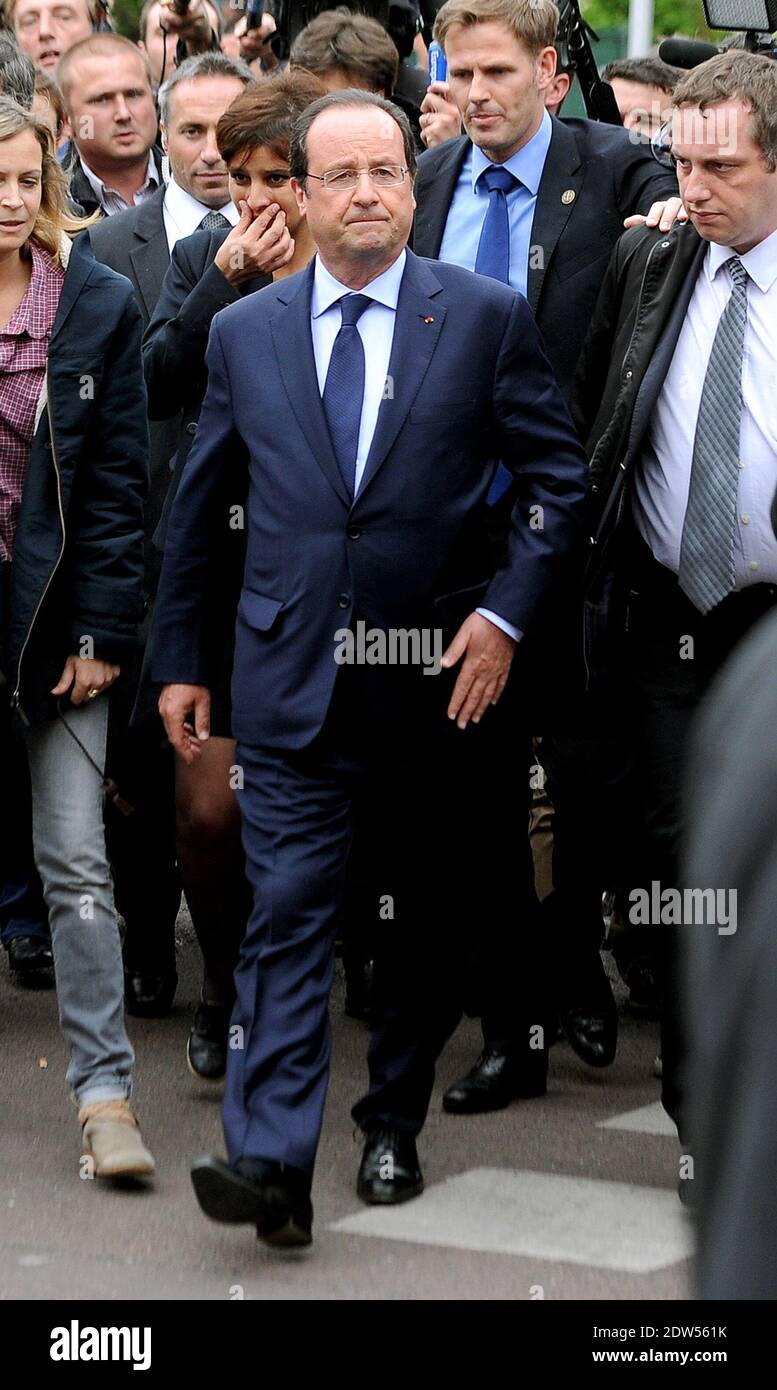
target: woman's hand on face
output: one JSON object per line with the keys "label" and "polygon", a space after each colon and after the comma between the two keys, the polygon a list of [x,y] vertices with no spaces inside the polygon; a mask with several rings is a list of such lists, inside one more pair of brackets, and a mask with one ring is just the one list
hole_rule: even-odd
{"label": "woman's hand on face", "polygon": [[293,258],[295,244],[287,228],[285,214],[277,204],[271,204],[259,214],[254,214],[246,201],[242,199],[239,204],[241,219],[225,239],[215,257],[215,264],[230,283],[236,285],[258,274],[273,274]]}

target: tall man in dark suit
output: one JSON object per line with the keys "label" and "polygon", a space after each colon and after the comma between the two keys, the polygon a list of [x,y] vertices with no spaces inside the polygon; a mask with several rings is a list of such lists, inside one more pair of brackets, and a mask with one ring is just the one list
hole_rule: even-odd
{"label": "tall man in dark suit", "polygon": [[[171,515],[157,611],[155,678],[168,684],[159,704],[173,745],[190,760],[208,735],[210,556],[248,470],[247,559],[237,625],[232,705],[244,840],[255,907],[238,968],[224,1111],[228,1164],[209,1157],[194,1164],[193,1178],[201,1206],[214,1219],[255,1224],[261,1237],[278,1244],[310,1241],[310,1187],[329,1072],[328,998],[333,968],[333,936],[356,804],[367,795],[381,911],[369,1091],[353,1112],[366,1137],[357,1191],[368,1202],[402,1202],[422,1190],[414,1138],[423,1126],[439,1050],[460,1016],[461,958],[457,943],[460,903],[489,899],[491,882],[516,866],[511,835],[488,847],[471,835],[460,805],[461,762],[516,761],[520,732],[505,733],[500,710],[525,686],[520,636],[531,631],[579,533],[586,483],[584,461],[525,303],[504,286],[419,259],[405,249],[414,211],[412,134],[403,113],[373,93],[341,92],[314,102],[295,126],[289,166],[319,254],[306,271],[252,295],[215,318],[208,353],[209,383],[195,441]],[[486,498],[499,455],[520,482],[508,554],[495,571],[486,538]],[[537,1034],[527,1023],[524,1041],[527,1068]]]}
{"label": "tall man in dark suit", "polygon": [[[678,206],[676,178],[653,159],[647,143],[619,128],[588,121],[562,121],[550,116],[544,104],[556,71],[558,11],[550,0],[450,0],[438,11],[434,32],[448,59],[448,96],[432,93],[425,99],[422,126],[427,133],[455,106],[467,133],[429,150],[419,161],[414,250],[504,280],[527,297],[562,392],[568,397],[576,364],[611,251],[629,215],[645,215],[668,226]],[[554,982],[564,1032],[581,1057],[591,1065],[606,1065],[614,1057],[617,1034],[616,1006],[598,953],[603,931],[601,896],[605,886],[590,841],[610,798],[603,793],[600,810],[592,797],[591,765],[602,759],[591,755],[582,714],[576,707],[553,712],[546,698],[534,728],[545,736],[541,755],[554,805],[554,892],[543,904],[544,934],[555,938]],[[446,1092],[445,1109],[461,1114],[500,1108],[521,1092],[520,1072],[510,1052],[512,1003],[504,1011],[486,984],[480,986],[484,1049],[471,1071]],[[578,671],[559,668],[559,649],[570,653],[580,625],[560,612],[555,621],[568,626],[568,640],[545,652],[541,663],[549,696],[570,702]],[[495,544],[503,544],[514,496],[502,469],[490,496]],[[517,932],[524,930],[520,905],[511,894],[500,910]],[[502,979],[506,962],[492,962],[489,979]],[[565,732],[576,737],[547,737]]]}
{"label": "tall man in dark suit", "polygon": [[672,927],[682,925],[671,912],[657,914],[654,884],[671,891],[678,882],[678,841],[682,826],[680,787],[690,721],[717,668],[757,618],[777,601],[777,546],[768,513],[777,482],[777,432],[773,406],[777,337],[777,66],[768,59],[733,49],[693,70],[675,89],[671,147],[691,224],[665,235],[645,229],[626,233],[613,254],[582,360],[574,410],[591,456],[593,543],[586,587],[589,668],[605,688],[627,672],[632,684],[613,704],[636,712],[647,842],[638,894],[631,896],[631,920],[665,942],[668,958],[668,990],[663,1021],[663,1102],[685,1140],[682,1074],[682,1016],[676,995]]}

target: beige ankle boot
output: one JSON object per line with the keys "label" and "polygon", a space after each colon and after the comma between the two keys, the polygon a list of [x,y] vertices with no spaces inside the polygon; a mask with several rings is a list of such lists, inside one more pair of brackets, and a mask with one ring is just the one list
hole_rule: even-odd
{"label": "beige ankle boot", "polygon": [[79,1113],[79,1122],[83,1127],[84,1153],[92,1158],[94,1163],[94,1177],[135,1176],[153,1175],[155,1168],[153,1157],[143,1144],[137,1120],[128,1100],[117,1098],[98,1102],[83,1107]]}

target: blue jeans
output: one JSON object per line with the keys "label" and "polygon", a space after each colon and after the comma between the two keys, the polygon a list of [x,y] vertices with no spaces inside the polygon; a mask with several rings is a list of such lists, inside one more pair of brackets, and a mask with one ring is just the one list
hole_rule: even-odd
{"label": "blue jeans", "polygon": [[[105,848],[101,778],[60,720],[53,720],[29,732],[27,742],[32,791],[34,852],[49,915],[60,1019],[70,1052],[67,1080],[79,1105],[130,1095],[134,1055],[124,1025],[122,956],[112,883]],[[106,696],[67,711],[63,716],[99,767],[104,767],[109,700]]]}

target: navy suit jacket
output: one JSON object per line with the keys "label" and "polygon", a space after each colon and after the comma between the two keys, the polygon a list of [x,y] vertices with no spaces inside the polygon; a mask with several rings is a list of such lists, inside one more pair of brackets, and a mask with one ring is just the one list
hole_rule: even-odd
{"label": "navy suit jacket", "polygon": [[[310,323],[313,265],[221,311],[213,321],[207,357],[209,381],[195,439],[171,513],[155,620],[154,681],[209,684],[212,653],[229,615],[213,611],[209,567],[220,528],[230,524],[230,508],[242,499],[248,470],[247,559],[237,619],[233,696],[233,733],[245,743],[292,750],[304,747],[321,731],[337,677],[336,633],[360,620],[379,628],[445,627],[482,605],[529,633],[580,535],[587,491],[587,464],[525,300],[500,283],[408,254],[397,309],[388,383],[357,498],[350,499],[333,452],[317,381]],[[486,498],[499,457],[520,483],[507,550],[496,572],[488,539]]]}

